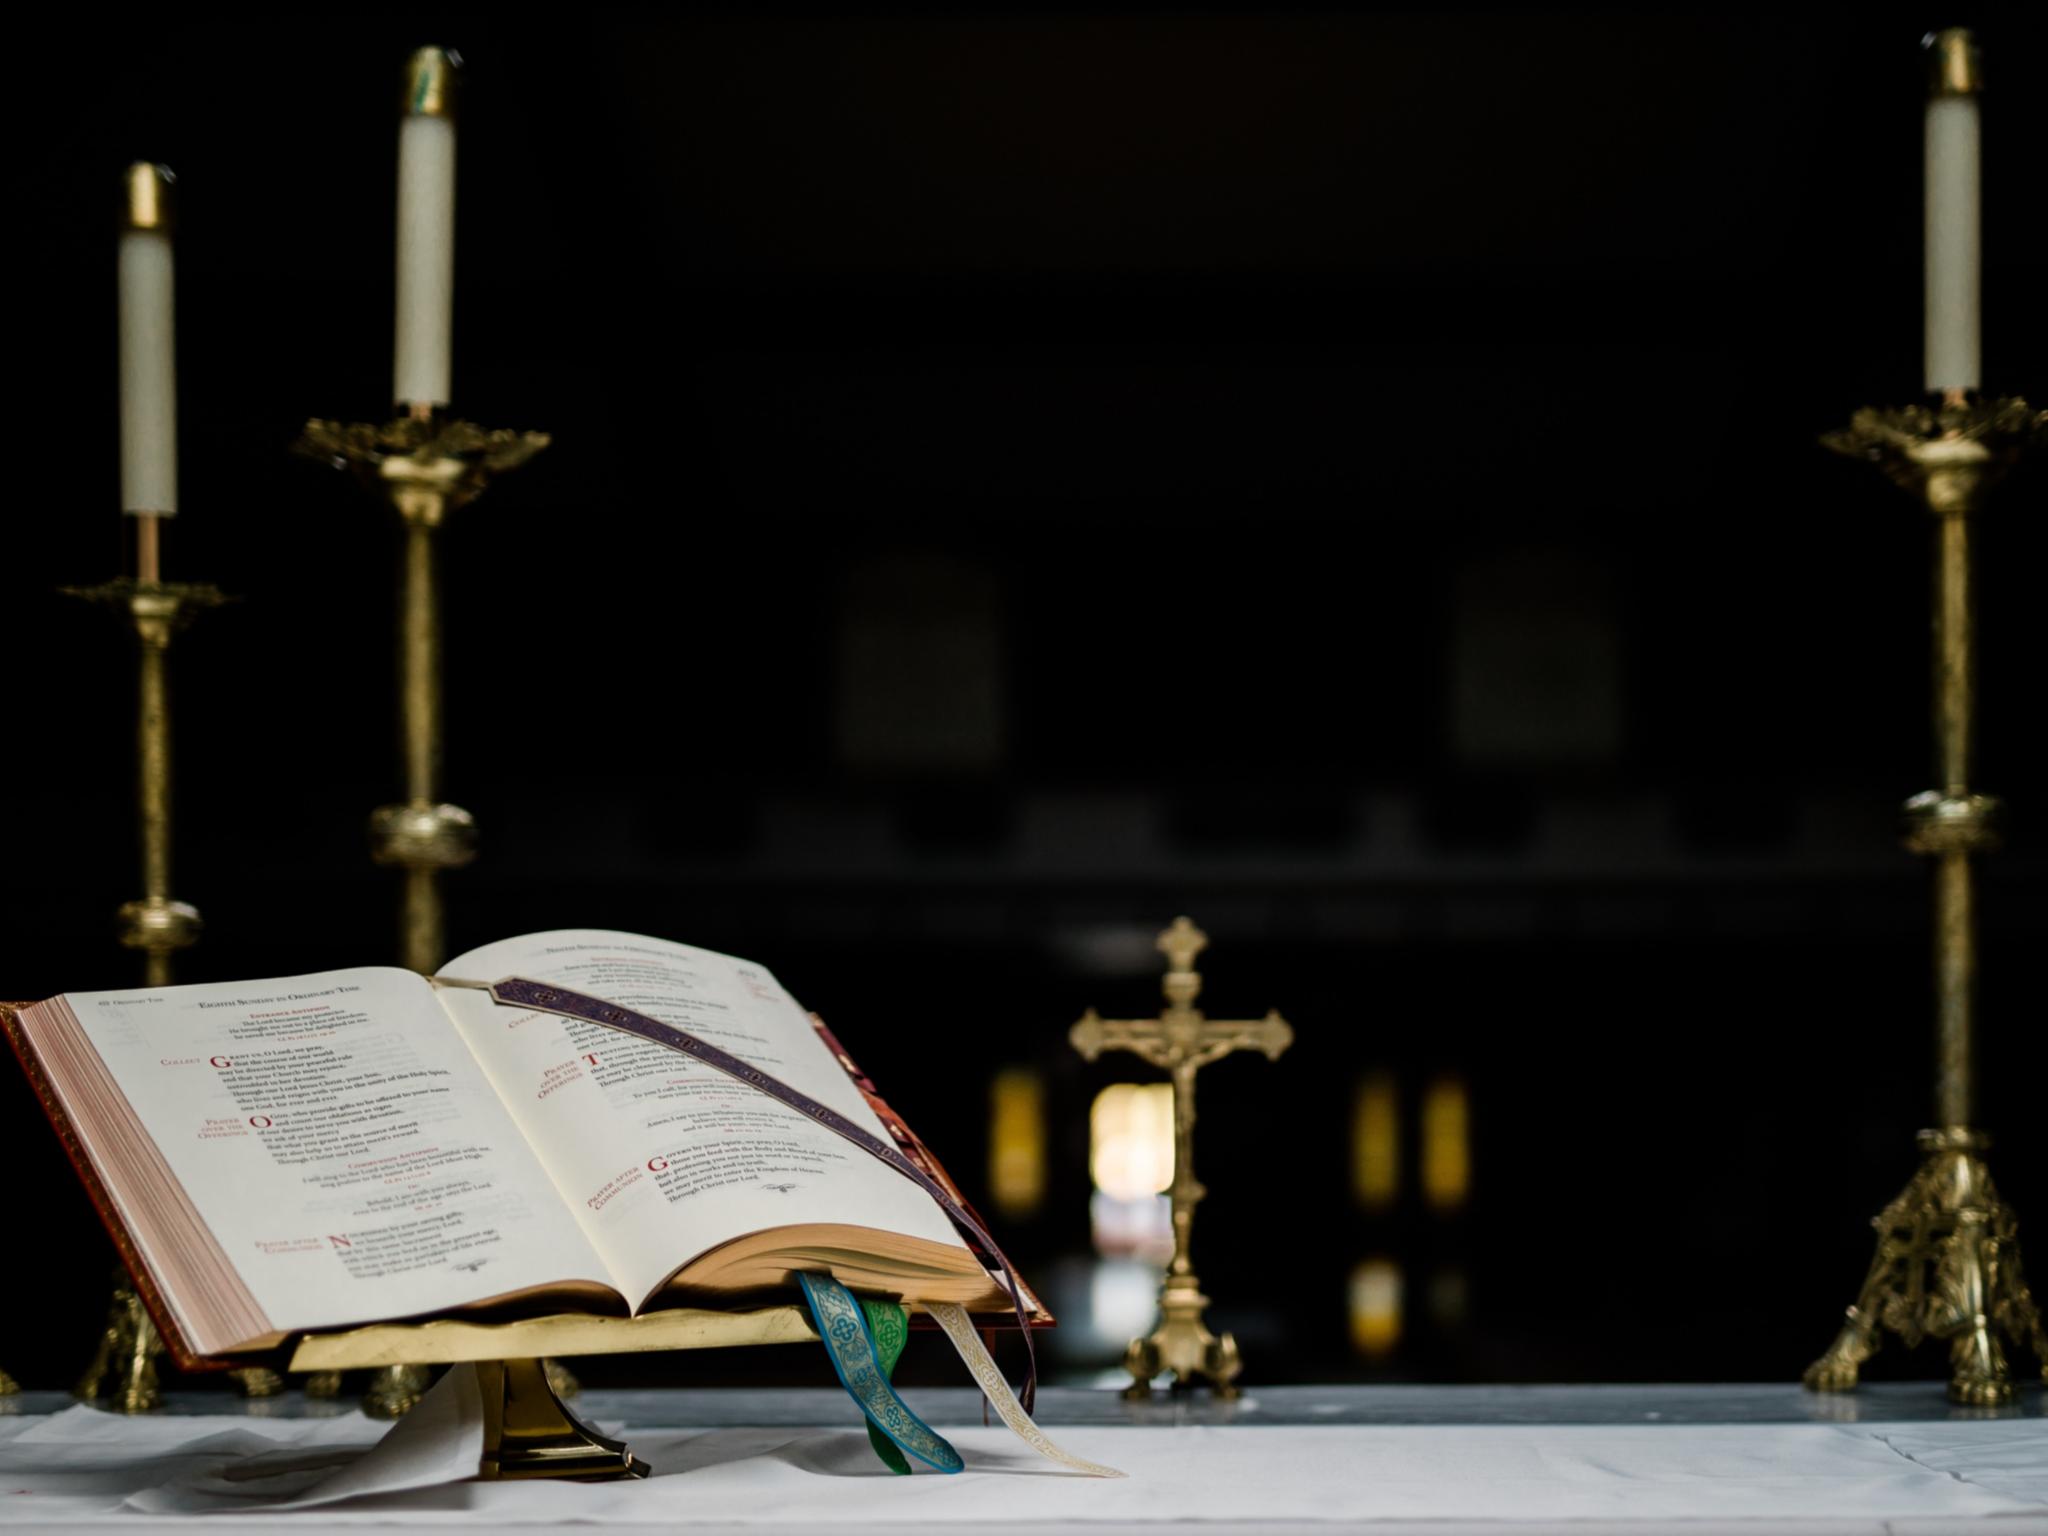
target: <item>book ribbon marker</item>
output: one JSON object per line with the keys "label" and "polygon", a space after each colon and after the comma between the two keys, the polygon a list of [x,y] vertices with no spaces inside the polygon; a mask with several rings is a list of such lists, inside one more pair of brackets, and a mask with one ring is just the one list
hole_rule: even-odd
{"label": "book ribbon marker", "polygon": [[922,1421],[899,1398],[889,1380],[860,1302],[839,1281],[828,1275],[799,1273],[797,1278],[837,1376],[870,1422],[892,1446],[947,1474],[964,1471],[964,1462],[954,1447]]}
{"label": "book ribbon marker", "polygon": [[1033,1421],[993,1361],[964,1308],[954,1303],[926,1302],[926,1311],[940,1324],[985,1395],[1007,1427],[1042,1456],[1084,1475],[1118,1479],[1127,1475],[1116,1469],[1084,1460],[1056,1446]]}
{"label": "book ribbon marker", "polygon": [[[883,1375],[890,1378],[907,1342],[908,1332],[908,1309],[898,1302],[862,1298],[861,1306]],[[867,1432],[871,1446],[881,1460],[899,1475],[910,1475],[911,1469],[902,1451],[891,1442],[874,1423],[869,1422]]]}

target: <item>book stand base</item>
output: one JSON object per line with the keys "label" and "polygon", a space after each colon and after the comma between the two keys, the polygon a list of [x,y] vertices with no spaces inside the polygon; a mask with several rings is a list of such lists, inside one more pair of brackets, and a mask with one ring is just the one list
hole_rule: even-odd
{"label": "book stand base", "polygon": [[486,1480],[545,1478],[591,1481],[646,1477],[651,1469],[622,1442],[605,1436],[578,1419],[557,1396],[540,1359],[480,1361],[476,1368],[482,1394],[485,1434],[478,1476]]}
{"label": "book stand base", "polygon": [[650,1469],[624,1444],[584,1424],[561,1401],[545,1367],[551,1357],[814,1342],[819,1339],[805,1308],[785,1305],[747,1311],[674,1309],[631,1319],[570,1312],[504,1324],[484,1324],[448,1319],[405,1325],[376,1325],[340,1333],[303,1335],[291,1350],[288,1369],[295,1373],[411,1365],[472,1363],[477,1366],[484,1418],[484,1443],[477,1474],[483,1480],[533,1479],[607,1480],[646,1477]]}

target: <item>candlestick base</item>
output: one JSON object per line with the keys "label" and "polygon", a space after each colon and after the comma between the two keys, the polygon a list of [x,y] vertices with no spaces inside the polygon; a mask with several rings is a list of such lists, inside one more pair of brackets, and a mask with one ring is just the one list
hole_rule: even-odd
{"label": "candlestick base", "polygon": [[1803,1384],[1817,1392],[1854,1391],[1862,1364],[1878,1350],[1888,1330],[1911,1348],[1930,1337],[1949,1341],[1951,1358],[1950,1398],[1958,1403],[1983,1406],[2011,1402],[2016,1391],[2004,1344],[2018,1345],[2034,1353],[2048,1382],[2048,1340],[2040,1311],[2024,1279],[2014,1210],[1997,1195],[1983,1157],[1990,1138],[1965,1127],[1921,1131],[1922,1166],[1904,1191],[1872,1221],[1879,1238],[1871,1269],[1834,1342],[1804,1373]]}
{"label": "candlestick base", "polygon": [[124,1272],[117,1269],[107,1319],[93,1358],[75,1386],[73,1395],[84,1402],[96,1402],[106,1390],[109,1408],[126,1415],[148,1412],[160,1406],[163,1399],[155,1361],[165,1351],[154,1325]]}
{"label": "candlestick base", "polygon": [[425,1365],[396,1364],[378,1368],[362,1401],[362,1411],[371,1418],[392,1419],[400,1417],[418,1403],[425,1394],[431,1382],[431,1373]]}

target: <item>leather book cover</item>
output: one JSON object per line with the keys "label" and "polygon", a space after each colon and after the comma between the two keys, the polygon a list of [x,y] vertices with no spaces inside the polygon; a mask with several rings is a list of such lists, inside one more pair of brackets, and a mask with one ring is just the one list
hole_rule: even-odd
{"label": "leather book cover", "polygon": [[177,1366],[187,1372],[228,1370],[263,1361],[260,1354],[226,1359],[195,1354],[182,1334],[155,1281],[114,1208],[112,1200],[52,1090],[17,1017],[17,1010],[30,1004],[19,1002],[0,1004],[0,1024],[64,1152],[77,1173],[155,1327]]}

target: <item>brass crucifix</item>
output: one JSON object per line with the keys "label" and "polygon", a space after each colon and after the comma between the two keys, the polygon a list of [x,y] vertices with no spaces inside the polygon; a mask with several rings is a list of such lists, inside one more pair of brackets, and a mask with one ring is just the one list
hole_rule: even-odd
{"label": "brass crucifix", "polygon": [[1234,1396],[1242,1362],[1231,1334],[1212,1335],[1201,1319],[1209,1298],[1203,1295],[1189,1259],[1193,1210],[1206,1192],[1193,1175],[1194,1092],[1198,1069],[1240,1050],[1255,1049],[1276,1060],[1293,1041],[1292,1027],[1275,1011],[1258,1020],[1209,1020],[1193,1004],[1203,985],[1193,961],[1209,940],[1186,916],[1180,916],[1156,941],[1169,963],[1162,985],[1168,1006],[1154,1019],[1102,1019],[1092,1008],[1071,1028],[1070,1043],[1089,1062],[1107,1050],[1128,1051],[1172,1074],[1175,1144],[1174,1172],[1170,1190],[1174,1250],[1161,1290],[1161,1322],[1150,1336],[1130,1342],[1124,1362],[1133,1379],[1126,1396],[1148,1396],[1154,1376],[1171,1370],[1177,1384],[1190,1384],[1196,1376],[1207,1378],[1219,1396]]}

